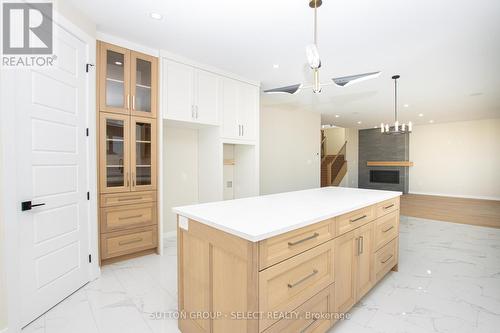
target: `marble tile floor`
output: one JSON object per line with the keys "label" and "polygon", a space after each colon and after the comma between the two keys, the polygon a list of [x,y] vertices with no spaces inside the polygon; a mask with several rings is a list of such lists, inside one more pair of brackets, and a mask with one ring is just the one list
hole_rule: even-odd
{"label": "marble tile floor", "polygon": [[[328,333],[407,333],[428,333],[432,332],[447,333],[500,333],[500,229],[496,229],[406,217],[402,217],[400,231],[400,255],[399,272],[391,272],[351,310],[351,319],[337,323]],[[176,274],[176,243],[174,238],[165,242],[165,256],[152,255],[106,266],[102,270],[102,276],[87,285],[24,329],[23,333],[115,333],[174,333],[179,332],[175,319],[152,320],[151,313],[176,311],[177,305]]]}

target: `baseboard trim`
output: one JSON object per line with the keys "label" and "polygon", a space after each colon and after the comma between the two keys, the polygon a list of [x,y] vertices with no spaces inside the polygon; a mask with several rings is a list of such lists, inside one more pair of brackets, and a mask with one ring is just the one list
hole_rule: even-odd
{"label": "baseboard trim", "polygon": [[417,192],[413,191],[408,193],[409,194],[423,195],[436,196],[448,197],[459,198],[470,199],[487,200],[500,201],[500,197],[479,196],[463,195],[458,195],[442,193],[419,192]]}
{"label": "baseboard trim", "polygon": [[[165,232],[163,234],[163,239],[166,240],[164,239],[176,238],[177,236],[177,231],[173,230],[175,231]],[[0,332],[0,333],[4,333],[2,332]]]}

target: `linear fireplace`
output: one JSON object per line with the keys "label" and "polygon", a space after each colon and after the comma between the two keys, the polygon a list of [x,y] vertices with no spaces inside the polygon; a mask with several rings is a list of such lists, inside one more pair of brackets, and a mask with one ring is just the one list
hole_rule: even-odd
{"label": "linear fireplace", "polygon": [[400,174],[399,170],[370,170],[370,182],[373,183],[398,184],[399,184]]}
{"label": "linear fireplace", "polygon": [[358,176],[358,187],[362,188],[383,190],[398,191],[408,194],[409,186],[409,167],[405,166],[389,165],[369,165],[374,161],[409,161],[409,133],[398,135],[386,135],[381,133],[379,129],[366,129],[359,131]]}

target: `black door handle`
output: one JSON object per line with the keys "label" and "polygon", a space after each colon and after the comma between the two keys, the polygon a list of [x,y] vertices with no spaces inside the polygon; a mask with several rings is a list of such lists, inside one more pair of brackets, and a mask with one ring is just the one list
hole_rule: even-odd
{"label": "black door handle", "polygon": [[32,204],[32,202],[30,201],[23,201],[21,205],[22,211],[25,211],[30,210],[34,207],[43,206],[46,204],[44,203],[36,204]]}

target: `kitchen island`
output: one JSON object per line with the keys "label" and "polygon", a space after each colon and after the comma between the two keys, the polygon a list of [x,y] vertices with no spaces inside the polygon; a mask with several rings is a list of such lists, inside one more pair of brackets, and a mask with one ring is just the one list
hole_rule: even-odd
{"label": "kitchen island", "polygon": [[284,332],[325,332],[391,270],[397,270],[398,258],[399,212],[399,192],[330,187],[173,208],[178,215],[178,270],[179,328],[183,333]]}

